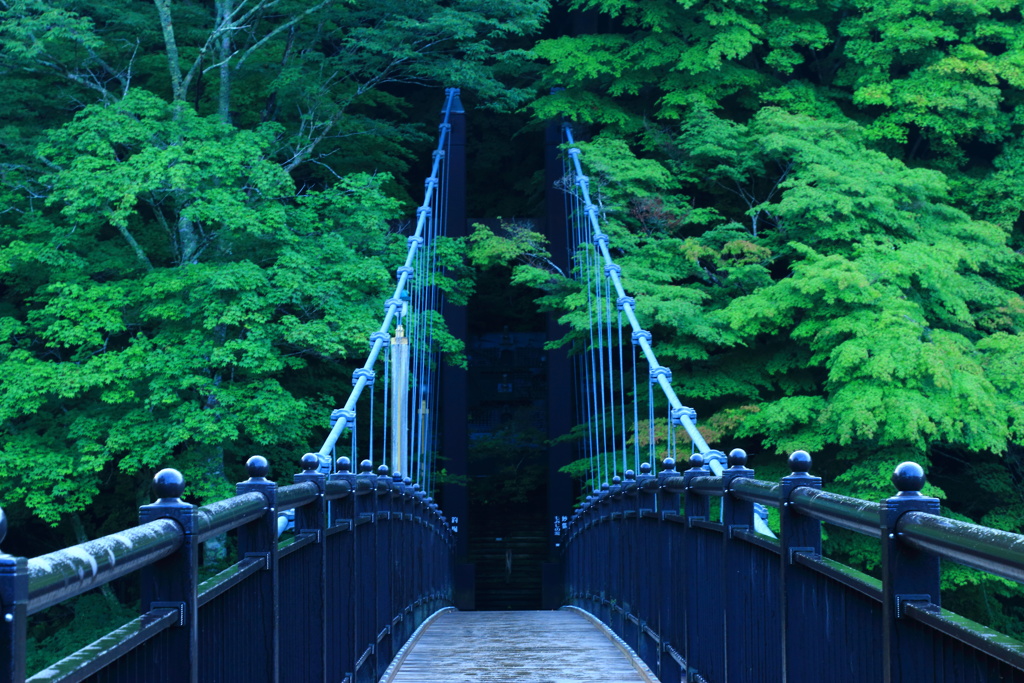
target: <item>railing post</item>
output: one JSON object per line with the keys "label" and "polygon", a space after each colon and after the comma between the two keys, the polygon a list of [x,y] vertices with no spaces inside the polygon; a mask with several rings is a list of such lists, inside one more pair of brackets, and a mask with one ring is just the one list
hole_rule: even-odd
{"label": "railing post", "polygon": [[[657,519],[657,531],[655,539],[651,539],[654,544],[656,576],[660,585],[662,577],[671,577],[680,551],[679,542],[673,542],[674,531],[666,520],[667,516],[678,516],[680,512],[681,497],[678,492],[666,488],[666,481],[679,476],[674,458],[665,458],[662,462],[662,469],[658,476],[658,489],[656,497]],[[669,648],[678,648],[680,644],[676,627],[678,622],[677,605],[669,596],[660,596],[657,608],[657,626],[659,637],[658,677],[664,683],[674,683],[679,680],[677,672],[679,668],[672,657]]]}
{"label": "railing post", "polygon": [[[701,562],[698,538],[692,530],[692,524],[696,521],[708,521],[710,514],[710,502],[707,497],[689,492],[691,481],[698,477],[709,476],[701,454],[693,454],[689,459],[690,468],[682,473],[684,488],[687,492],[683,501],[684,526],[680,551],[677,554],[683,569],[683,600],[678,609],[681,613],[681,630],[676,637],[682,639],[683,653],[687,669],[677,680],[692,681],[691,673],[697,670],[696,654],[699,650],[701,615],[697,612],[698,594],[707,589],[702,585]],[[707,577],[707,581],[719,581],[718,577]]]}
{"label": "railing post", "polygon": [[637,613],[641,616],[641,622],[638,626],[638,643],[636,647],[637,653],[653,670],[657,671],[660,657],[660,639],[663,635],[658,633],[659,641],[655,642],[651,635],[658,627],[660,590],[660,585],[656,578],[657,573],[655,557],[658,551],[654,546],[657,537],[657,533],[650,533],[658,527],[655,518],[657,477],[651,473],[652,469],[651,463],[641,463],[636,492],[637,521],[635,527],[635,537],[638,548],[638,570],[634,579],[636,586]]}
{"label": "railing post", "polygon": [[624,567],[626,559],[623,534],[622,511],[621,478],[617,475],[612,478],[606,505],[608,509],[607,538],[607,553],[609,573],[608,585],[612,603],[609,615],[610,617],[609,627],[621,638],[624,633],[626,614],[624,600]]}
{"label": "railing post", "polygon": [[[249,643],[251,658],[263,657],[267,680],[276,683],[279,679],[279,607],[276,494],[278,485],[266,478],[270,470],[268,460],[262,456],[254,455],[247,460],[246,467],[249,478],[244,482],[236,484],[236,496],[255,491],[262,494],[266,500],[266,507],[262,518],[238,528],[238,558],[257,558],[264,562],[263,570],[252,577],[250,592],[255,603],[260,606],[259,612],[263,627],[257,631],[265,638],[262,643]],[[220,656],[214,652],[211,656]]]}
{"label": "railing post", "polygon": [[355,531],[357,488],[357,477],[351,470],[350,457],[342,456],[337,459],[337,471],[328,476],[328,482],[347,482],[350,494],[327,503],[328,519],[327,575],[329,579],[326,588],[327,601],[326,616],[328,627],[327,638],[331,655],[327,662],[328,680],[350,683],[355,680],[355,664],[362,651],[363,644],[356,637],[361,633],[359,608],[361,592],[357,575],[357,555]]}
{"label": "railing post", "polygon": [[306,453],[300,460],[302,472],[293,476],[293,482],[299,484],[308,482],[315,485],[319,494],[313,503],[295,509],[295,530],[297,534],[315,534],[316,541],[305,551],[309,563],[315,566],[315,580],[304,583],[301,602],[306,628],[298,633],[289,633],[282,629],[281,635],[287,641],[280,643],[280,677],[285,680],[289,670],[287,664],[292,655],[299,657],[308,657],[315,680],[327,683],[327,648],[328,644],[326,611],[327,591],[327,580],[325,543],[327,526],[325,493],[327,476],[318,470],[319,460],[316,453]]}
{"label": "railing post", "polygon": [[174,519],[183,530],[183,545],[173,554],[140,570],[141,596],[141,610],[144,614],[156,608],[174,608],[179,610],[179,623],[167,632],[169,659],[148,661],[140,680],[156,683],[197,683],[199,666],[197,581],[199,546],[197,532],[197,508],[179,499],[185,488],[185,481],[179,471],[167,468],[157,472],[153,481],[153,491],[158,499],[154,504],[140,506],[139,517],[140,525],[162,518]]}
{"label": "railing post", "polygon": [[820,621],[817,617],[820,605],[816,604],[816,596],[808,586],[813,585],[808,570],[795,563],[795,556],[802,553],[821,555],[821,522],[794,511],[789,501],[792,492],[799,487],[821,489],[821,479],[808,474],[812,465],[811,457],[807,452],[799,450],[791,454],[788,461],[792,474],[781,479],[780,534],[780,582],[781,630],[783,681],[798,683],[814,680],[821,676],[821,661],[814,648],[807,648],[807,633],[814,633]]}
{"label": "railing post", "polygon": [[392,504],[391,486],[392,482],[388,466],[382,464],[377,469],[376,494],[376,532],[374,572],[377,576],[376,594],[377,598],[375,611],[377,615],[374,640],[375,678],[380,679],[392,658],[391,640],[394,614],[392,595],[392,524],[391,520]]}
{"label": "railing post", "polygon": [[[28,577],[26,559],[5,554],[0,552],[0,604],[3,621],[0,625],[0,680],[4,683],[22,683],[26,680]],[[8,524],[5,513],[0,508],[0,544],[5,540]]]}
{"label": "railing post", "polygon": [[356,489],[353,527],[355,542],[355,551],[352,571],[355,577],[354,593],[356,628],[355,637],[357,658],[354,664],[354,683],[371,683],[376,680],[373,654],[375,650],[376,602],[377,579],[374,570],[376,562],[375,524],[376,518],[376,477],[372,472],[373,466],[371,460],[361,460],[360,471],[356,478]]}
{"label": "railing post", "polygon": [[735,682],[754,680],[758,673],[753,670],[754,655],[749,650],[751,640],[743,635],[744,630],[751,628],[747,616],[748,605],[761,598],[753,588],[761,582],[751,574],[753,570],[745,542],[734,540],[734,533],[739,530],[749,530],[753,523],[754,508],[753,503],[733,497],[731,493],[732,482],[739,478],[753,478],[753,470],[746,467],[747,455],[745,451],[737,448],[730,451],[728,458],[729,468],[722,473],[723,494],[722,498],[723,546],[723,581],[725,602],[723,645],[725,649],[725,663],[726,681]]}
{"label": "railing post", "polygon": [[883,501],[881,513],[883,598],[883,639],[884,683],[908,683],[936,679],[934,648],[930,635],[918,628],[914,622],[904,618],[903,609],[906,604],[916,602],[940,606],[940,561],[938,557],[906,546],[900,541],[897,526],[899,518],[907,512],[918,511],[937,515],[940,511],[939,499],[922,496],[920,492],[925,483],[924,471],[917,463],[905,462],[897,466],[891,479],[900,493]]}
{"label": "railing post", "polygon": [[639,601],[639,585],[642,580],[644,563],[640,553],[641,541],[637,522],[638,514],[638,491],[635,472],[631,470],[625,470],[622,491],[622,522],[620,526],[624,545],[623,554],[625,565],[622,596],[623,606],[627,613],[622,636],[628,645],[639,655],[641,632],[644,616]]}

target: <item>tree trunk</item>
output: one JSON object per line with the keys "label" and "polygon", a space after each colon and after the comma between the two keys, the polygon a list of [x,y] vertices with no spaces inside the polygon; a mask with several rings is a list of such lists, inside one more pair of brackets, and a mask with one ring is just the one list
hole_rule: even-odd
{"label": "tree trunk", "polygon": [[231,34],[227,27],[231,26],[233,7],[233,0],[217,0],[216,4],[217,20],[217,26],[221,32],[217,43],[220,81],[219,85],[218,108],[219,119],[225,123],[231,123],[230,112],[230,74]]}
{"label": "tree trunk", "polygon": [[185,103],[185,94],[179,55],[174,32],[172,17],[170,9],[170,0],[153,0],[157,9],[165,44],[172,87],[173,98],[176,103]]}

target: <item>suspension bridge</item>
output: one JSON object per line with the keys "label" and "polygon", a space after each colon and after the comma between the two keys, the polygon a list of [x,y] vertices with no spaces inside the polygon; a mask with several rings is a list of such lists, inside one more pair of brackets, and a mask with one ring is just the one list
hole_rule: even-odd
{"label": "suspension bridge", "polygon": [[[545,606],[562,610],[473,611],[472,569],[465,564],[465,496],[437,479],[438,457],[466,450],[467,372],[442,365],[440,338],[465,335],[465,311],[445,303],[436,239],[465,229],[465,115],[456,89],[449,89],[424,196],[395,285],[344,406],[332,412],[329,434],[318,450],[273,467],[294,475],[271,482],[268,460],[253,455],[234,497],[200,507],[181,500],[188,484],[174,468],[155,474],[153,503],[140,507],[138,526],[32,559],[0,554],[0,681],[242,682],[649,681],[676,682],[941,681],[1024,681],[1024,644],[941,608],[940,561],[954,562],[1018,582],[1024,581],[1024,537],[942,517],[937,500],[923,495],[924,471],[910,461],[895,468],[892,496],[875,502],[825,492],[806,451],[789,457],[790,474],[775,482],[757,479],[742,449],[726,452],[709,447],[697,427],[697,414],[676,395],[671,370],[657,362],[655,338],[642,324],[593,199],[572,126],[556,124],[549,129],[549,212],[549,236],[575,278],[589,323],[570,362],[550,364],[548,378],[570,395],[549,402],[549,422],[556,433],[579,423],[578,456],[586,460],[589,496],[574,506],[566,488],[549,496],[551,562],[545,569]],[[28,629],[33,614],[119,579],[137,580],[140,616],[41,671],[26,671]],[[876,543],[880,577],[867,576],[822,554],[823,523],[864,535]],[[234,554],[224,570],[200,581],[200,558],[204,544],[229,534]],[[766,523],[768,508],[777,510],[776,532]],[[443,489],[447,517],[432,497]],[[552,214],[565,230],[551,233]],[[8,523],[0,511],[0,542]]]}

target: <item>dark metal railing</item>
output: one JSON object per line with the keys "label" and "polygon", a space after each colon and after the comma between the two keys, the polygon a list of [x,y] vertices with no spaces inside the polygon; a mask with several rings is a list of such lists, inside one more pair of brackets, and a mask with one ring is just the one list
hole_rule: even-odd
{"label": "dark metal railing", "polygon": [[[153,480],[157,503],[141,507],[139,526],[30,560],[0,553],[0,683],[97,681],[125,683],[303,681],[364,683],[378,680],[397,651],[430,614],[451,603],[453,531],[430,497],[382,466],[375,475],[369,461],[362,462],[360,475],[351,473],[348,458],[340,458],[337,474],[318,473],[318,455],[306,454],[294,484],[280,487],[265,478],[270,469],[265,459],[255,455],[247,464],[249,479],[237,485],[237,496],[198,508],[180,500],[186,483],[176,470],[161,470]],[[140,577],[141,616],[28,679],[25,668],[28,617],[36,612],[130,574]],[[200,584],[198,580],[199,544],[228,531],[235,535],[238,553],[233,564]],[[277,515],[295,509],[295,534],[278,541]],[[6,534],[6,519],[0,509],[0,542]]]}
{"label": "dark metal railing", "polygon": [[[755,481],[743,451],[734,449],[721,476],[711,476],[700,453],[691,457],[691,468],[679,473],[670,459],[657,477],[645,463],[638,477],[628,472],[626,481],[586,500],[571,520],[566,542],[568,603],[591,612],[617,632],[666,683],[688,681],[742,683],[801,683],[824,680],[870,683],[936,681],[1024,681],[1024,643],[941,608],[939,559],[950,560],[1017,581],[1024,581],[1024,536],[940,517],[938,499],[923,497],[924,471],[914,463],[901,463],[893,477],[897,495],[877,503],[821,491],[821,479],[810,475],[810,455],[799,450],[790,457],[791,474],[778,482]],[[822,521],[879,539],[881,581],[821,555]],[[755,503],[779,509],[781,531],[778,540],[755,532],[752,525]]]}

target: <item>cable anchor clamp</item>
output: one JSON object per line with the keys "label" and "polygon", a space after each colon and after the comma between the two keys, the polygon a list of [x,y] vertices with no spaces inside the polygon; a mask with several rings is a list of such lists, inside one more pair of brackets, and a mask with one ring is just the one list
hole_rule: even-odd
{"label": "cable anchor clamp", "polygon": [[[370,335],[369,340],[371,348],[378,340],[382,342],[382,347],[387,347],[390,343],[390,336],[387,332],[377,331]],[[385,306],[385,311],[386,313],[387,306]]]}
{"label": "cable anchor clamp", "polygon": [[[673,408],[671,411],[672,424],[682,426],[684,416],[688,418],[692,424],[696,424],[697,420],[697,414],[695,409],[685,406],[681,408]],[[671,381],[671,374],[669,371],[669,378]]]}
{"label": "cable anchor clamp", "polygon": [[651,332],[644,330],[635,330],[631,336],[633,345],[639,345],[641,339],[646,340],[648,344],[652,343],[653,339]]}
{"label": "cable anchor clamp", "polygon": [[372,370],[365,368],[359,368],[354,371],[352,377],[352,383],[354,387],[357,384],[360,378],[366,378],[366,386],[372,387],[374,384],[375,374]]}
{"label": "cable anchor clamp", "polygon": [[[635,311],[636,307],[636,303],[635,298],[628,296],[624,296],[617,298],[616,303],[617,310],[623,311],[625,306],[628,305]],[[638,342],[634,337],[634,344]]]}
{"label": "cable anchor clamp", "polygon": [[616,264],[607,264],[604,268],[604,272],[606,277],[611,277],[612,273],[614,273],[621,276],[622,270],[620,266]]}
{"label": "cable anchor clamp", "polygon": [[332,430],[340,419],[344,419],[348,425],[354,425],[355,421],[355,411],[341,408],[333,410],[330,416],[330,425]]}
{"label": "cable anchor clamp", "polygon": [[650,368],[650,380],[652,384],[658,383],[660,377],[665,377],[667,381],[671,383],[672,377],[672,373],[669,368],[662,366],[658,366]]}

